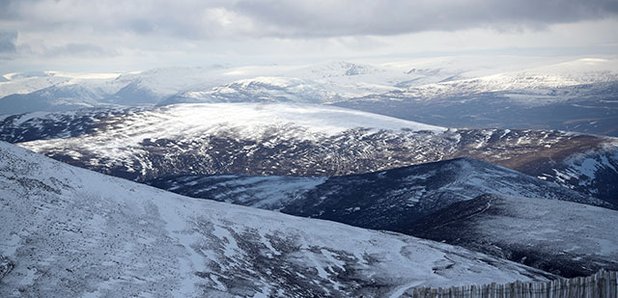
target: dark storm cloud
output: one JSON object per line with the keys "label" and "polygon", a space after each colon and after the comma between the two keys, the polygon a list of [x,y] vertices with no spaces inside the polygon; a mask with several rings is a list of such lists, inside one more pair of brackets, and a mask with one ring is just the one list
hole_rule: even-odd
{"label": "dark storm cloud", "polygon": [[380,1],[374,0],[310,1],[296,1],[274,0],[256,1],[242,0],[234,5],[233,9],[261,23],[276,27],[281,34],[300,36],[376,35],[387,35],[436,30],[444,30],[448,31],[478,27],[494,27],[500,29],[507,29],[511,26],[518,28],[522,26],[541,27],[557,23],[567,23],[615,16],[618,12],[618,1],[614,0],[465,0],[458,1],[430,0],[413,1],[403,0]]}

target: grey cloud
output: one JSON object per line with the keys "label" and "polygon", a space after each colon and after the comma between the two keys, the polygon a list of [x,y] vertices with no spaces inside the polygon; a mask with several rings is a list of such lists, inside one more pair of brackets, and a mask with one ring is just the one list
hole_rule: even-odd
{"label": "grey cloud", "polygon": [[101,33],[108,34],[129,32],[139,35],[163,35],[194,38],[202,36],[209,30],[203,26],[203,15],[205,10],[224,6],[230,1],[216,0],[207,1],[189,0],[168,1],[164,0],[136,1],[84,0],[69,1],[65,0],[0,0],[0,26],[3,20],[20,24],[20,30],[42,31],[51,32],[55,30],[82,29],[89,30],[94,33]]}
{"label": "grey cloud", "polygon": [[557,23],[566,23],[615,16],[618,12],[618,0],[549,0],[545,1],[533,0],[464,0],[460,1],[430,0],[411,1],[405,0],[380,1],[374,0],[306,1],[293,1],[277,0],[255,1],[243,0],[234,4],[234,9],[257,20],[263,24],[274,26],[280,29],[279,34],[291,36],[329,36],[352,35],[388,35],[435,30],[444,30],[448,31],[478,27],[491,27],[502,28],[527,26],[541,27]]}
{"label": "grey cloud", "polygon": [[1,32],[0,30],[0,54],[11,54],[16,52],[17,50],[16,42],[17,38],[17,32]]}
{"label": "grey cloud", "polygon": [[112,56],[118,54],[114,51],[93,44],[81,43],[68,43],[68,44],[60,46],[50,48],[45,51],[45,55],[50,57],[61,56],[88,56],[93,57]]}
{"label": "grey cloud", "polygon": [[[604,45],[616,48],[615,25],[618,21],[618,0],[173,0],[0,0],[0,61],[0,68],[9,69],[8,60],[14,65],[63,65],[72,63],[72,58],[82,58],[78,65],[119,65],[193,63],[197,60],[210,62],[225,59],[232,61],[276,61],[300,57],[388,55],[424,51],[456,51],[464,49],[491,49],[501,47],[535,47],[553,45],[556,41],[558,47],[585,47],[595,50]],[[551,24],[578,23],[573,25],[545,28]],[[423,32],[430,34],[405,34]]]}
{"label": "grey cloud", "polygon": [[[120,1],[102,0],[80,1],[50,0],[24,0],[20,1],[0,0],[0,6],[5,12],[0,14],[1,19],[26,20],[21,25],[32,30],[52,30],[57,27],[89,28],[95,32],[132,32],[138,35],[162,35],[192,39],[235,36],[331,37],[355,35],[389,35],[436,30],[448,31],[481,27],[491,27],[501,29],[518,28],[525,26],[538,28],[557,23],[565,23],[616,16],[618,12],[618,1],[614,0],[419,0],[294,0],[215,0],[207,1],[189,0],[167,1],[162,0],[142,1]],[[214,9],[225,14],[211,13]]]}
{"label": "grey cloud", "polygon": [[15,2],[8,0],[0,0],[0,16],[1,18],[5,18],[9,17],[12,13],[12,4]]}

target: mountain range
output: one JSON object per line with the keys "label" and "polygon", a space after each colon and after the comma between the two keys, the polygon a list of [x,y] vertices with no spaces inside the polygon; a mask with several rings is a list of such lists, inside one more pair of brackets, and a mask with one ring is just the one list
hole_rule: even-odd
{"label": "mountain range", "polygon": [[414,288],[539,281],[595,274],[598,270],[618,270],[618,136],[618,60],[612,58],[498,57],[437,58],[367,63],[340,61],[306,65],[289,65],[178,67],[119,73],[24,72],[0,75],[0,254],[0,296],[196,296],[219,297],[411,297]]}
{"label": "mountain range", "polygon": [[263,102],[287,102],[332,104],[446,127],[552,129],[618,136],[615,124],[618,120],[618,63],[613,59],[582,58],[564,61],[548,61],[540,66],[536,63],[526,63],[517,66],[493,67],[480,72],[478,66],[452,64],[450,60],[408,61],[373,64],[338,61],[313,65],[285,65],[238,67],[215,65],[208,67],[154,69],[140,72],[99,74],[77,74],[57,72],[46,72],[25,74],[17,73],[4,75],[5,82],[0,82],[0,114],[14,114],[41,111],[62,111],[88,107],[141,106],[164,105],[182,103]]}

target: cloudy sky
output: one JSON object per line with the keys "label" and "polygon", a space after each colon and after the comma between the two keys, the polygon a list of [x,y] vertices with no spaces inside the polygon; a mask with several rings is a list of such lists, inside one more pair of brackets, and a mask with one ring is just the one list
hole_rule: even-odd
{"label": "cloudy sky", "polygon": [[437,55],[482,54],[501,53],[521,55],[561,55],[598,56],[618,53],[618,0],[231,0],[153,0],[149,1],[87,0],[0,0],[0,73],[42,70],[90,71],[127,71],[159,67],[222,64],[229,65],[312,62],[340,59],[401,58]]}

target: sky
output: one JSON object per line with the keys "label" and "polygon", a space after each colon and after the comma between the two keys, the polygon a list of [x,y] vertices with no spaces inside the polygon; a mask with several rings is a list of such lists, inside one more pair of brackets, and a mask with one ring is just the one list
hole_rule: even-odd
{"label": "sky", "polygon": [[149,1],[87,0],[0,0],[0,73],[49,70],[93,72],[145,70],[158,67],[189,66],[311,63],[326,60],[401,59],[427,56],[511,54],[557,56],[561,55],[592,56],[615,55],[618,51],[618,0],[317,0],[153,0]]}

